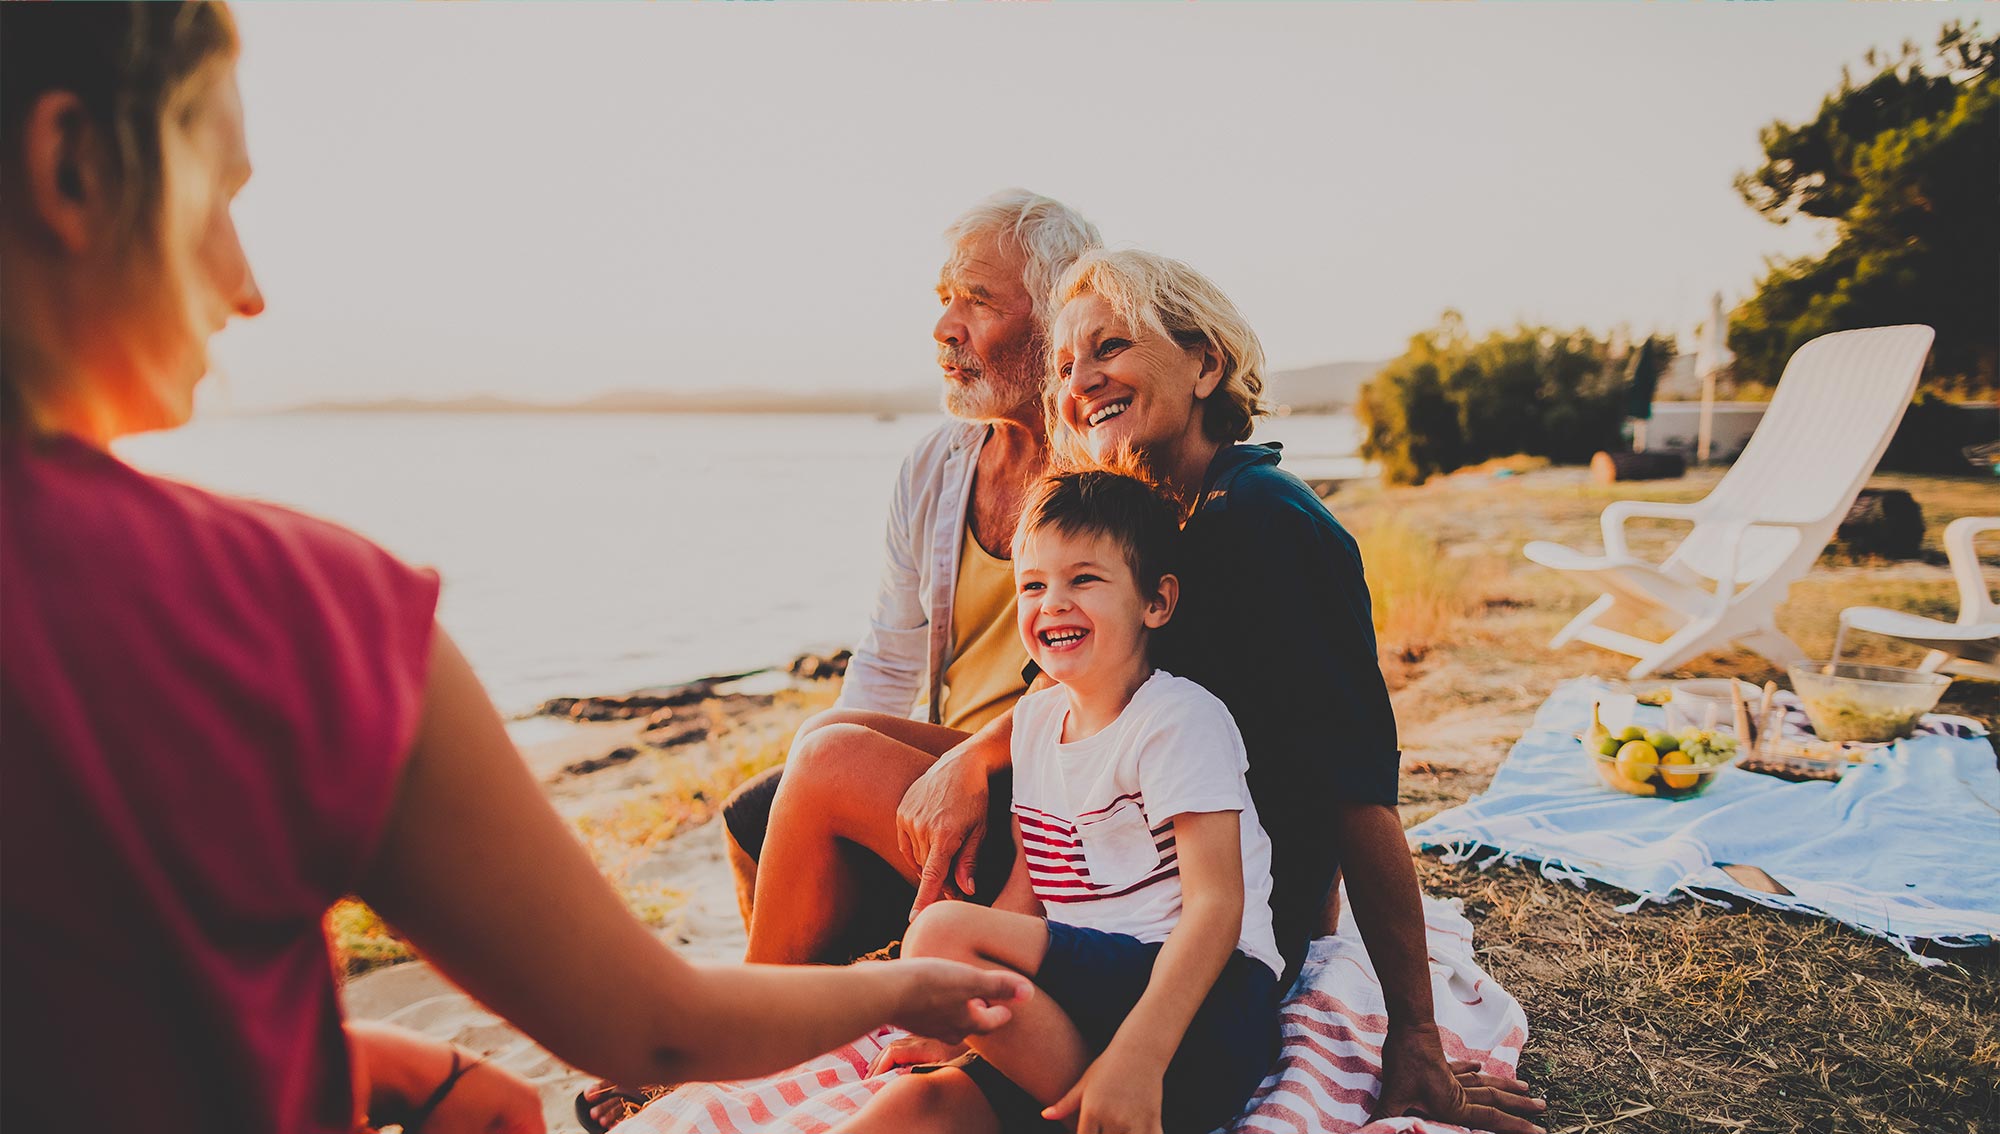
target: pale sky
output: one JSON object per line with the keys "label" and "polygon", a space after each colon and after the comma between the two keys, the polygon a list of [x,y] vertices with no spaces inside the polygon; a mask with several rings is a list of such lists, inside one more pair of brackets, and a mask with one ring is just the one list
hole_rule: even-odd
{"label": "pale sky", "polygon": [[481,392],[557,402],[615,389],[881,389],[936,381],[930,333],[943,226],[985,192],[1016,184],[1061,198],[1093,218],[1113,245],[1145,247],[1186,260],[1221,283],[1259,331],[1275,367],[1391,356],[1449,306],[1479,329],[1520,321],[1691,331],[1713,291],[1746,295],[1766,254],[1817,251],[1826,232],[1770,225],[1739,201],[1730,179],[1758,160],[1757,129],[1773,118],[1802,121],[1868,48],[1932,42],[1944,22],[1981,15],[1976,4],[1762,4],[596,5],[240,4],[243,88],[256,173],[236,212],[270,309],[219,339],[218,408]]}

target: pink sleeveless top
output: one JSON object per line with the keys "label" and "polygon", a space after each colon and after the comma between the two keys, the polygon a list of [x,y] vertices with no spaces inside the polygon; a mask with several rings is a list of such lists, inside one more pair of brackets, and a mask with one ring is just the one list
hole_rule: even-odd
{"label": "pink sleeveless top", "polygon": [[343,529],[275,506],[226,498],[144,474],[78,441],[0,441],[0,899],[0,1128],[24,1131],[126,1123],[145,1131],[346,1132],[355,1126],[351,1073],[322,915],[354,885],[380,837],[419,718],[438,582]]}

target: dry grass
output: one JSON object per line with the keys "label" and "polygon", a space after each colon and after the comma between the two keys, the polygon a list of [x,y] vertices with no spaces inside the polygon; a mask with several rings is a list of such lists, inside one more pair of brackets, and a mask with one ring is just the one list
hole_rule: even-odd
{"label": "dry grass", "polygon": [[[1466,901],[1484,965],[1522,1001],[1532,1029],[1522,1068],[1552,1104],[1546,1124],[1553,1131],[1953,1132],[2000,1130],[2000,949],[1942,951],[1953,965],[1926,971],[1883,943],[1831,923],[1755,908],[1727,910],[1691,902],[1618,914],[1628,895],[1600,885],[1581,890],[1515,867],[1478,868],[1419,857],[1425,890]],[[1402,813],[1413,824],[1480,791],[1555,683],[1575,675],[1619,676],[1630,661],[1585,646],[1550,652],[1547,639],[1593,595],[1521,558],[1520,545],[1538,537],[1596,546],[1598,512],[1614,498],[1696,500],[1713,485],[1715,472],[1668,484],[1597,486],[1573,469],[1506,478],[1460,477],[1408,489],[1345,488],[1329,503],[1362,543],[1405,746]],[[1956,589],[1941,565],[1852,562],[1835,551],[1790,593],[1779,622],[1808,652],[1830,652],[1838,609],[1863,602],[1955,617]],[[1961,514],[2000,514],[2000,486],[1981,481],[1882,476],[1874,484],[1911,490],[1924,509],[1931,551],[1944,524]],[[1737,674],[1756,681],[1783,676],[1756,654],[1736,651],[1697,659],[1674,676]],[[1960,679],[1940,708],[1993,722],[2000,713],[2000,684]],[[1661,525],[1634,542],[1647,551],[1662,552],[1678,532]],[[1915,657],[1880,641],[1862,644],[1863,655],[1891,662]]]}
{"label": "dry grass", "polygon": [[1486,872],[1421,858],[1418,869],[1428,893],[1463,899],[1476,928],[1481,962],[1521,1000],[1532,1027],[1522,1072],[1549,1096],[1548,1129],[1588,1129],[1638,1107],[1654,1108],[1618,1124],[1621,1132],[1694,1130],[1927,1132],[1992,1130],[2000,1115],[1993,1085],[2000,1077],[2000,971],[1993,950],[1955,954],[1957,967],[1923,970],[1892,948],[1831,923],[1754,909],[1734,911],[1688,903],[1620,915],[1613,908],[1624,896],[1601,886],[1582,890],[1507,867]]}
{"label": "dry grass", "polygon": [[1370,581],[1375,626],[1383,652],[1408,665],[1421,661],[1434,645],[1451,640],[1473,607],[1466,561],[1443,558],[1437,542],[1393,516],[1355,532]]}

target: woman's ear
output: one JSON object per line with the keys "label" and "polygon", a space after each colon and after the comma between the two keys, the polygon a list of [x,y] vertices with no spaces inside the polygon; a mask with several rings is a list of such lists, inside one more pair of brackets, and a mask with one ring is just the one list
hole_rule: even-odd
{"label": "woman's ear", "polygon": [[77,94],[61,90],[46,92],[38,97],[21,124],[19,139],[25,184],[22,189],[30,204],[34,218],[71,254],[82,254],[99,238],[115,210],[110,199],[110,183],[103,140]]}
{"label": "woman's ear", "polygon": [[1212,343],[1205,343],[1197,350],[1201,366],[1195,385],[1194,394],[1196,400],[1204,400],[1214,393],[1222,380],[1226,363],[1226,355]]}
{"label": "woman's ear", "polygon": [[1154,595],[1148,599],[1143,615],[1144,625],[1150,629],[1159,629],[1169,621],[1177,604],[1178,596],[1178,578],[1172,574],[1163,574],[1156,586]]}

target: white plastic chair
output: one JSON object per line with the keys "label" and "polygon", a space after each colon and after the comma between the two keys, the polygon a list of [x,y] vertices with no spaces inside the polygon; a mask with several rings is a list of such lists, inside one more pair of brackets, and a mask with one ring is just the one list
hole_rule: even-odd
{"label": "white plastic chair", "polygon": [[1994,601],[1974,544],[1981,533],[2000,531],[2000,517],[1961,517],[1947,526],[1942,540],[1961,595],[1958,621],[1950,623],[1906,612],[1877,607],[1851,607],[1840,612],[1842,635],[1853,629],[1903,639],[1931,649],[1920,669],[2000,680],[2000,604]]}
{"label": "white plastic chair", "polygon": [[[1912,396],[1934,334],[1929,326],[1908,325],[1833,333],[1808,342],[1792,356],[1759,427],[1730,470],[1702,501],[1687,504],[1619,500],[1601,514],[1605,554],[1593,556],[1546,540],[1529,543],[1523,553],[1533,562],[1580,578],[1606,592],[1554,636],[1551,649],[1579,640],[1639,658],[1628,674],[1636,680],[1737,642],[1782,665],[1804,660],[1804,652],[1777,628],[1774,615],[1792,583],[1809,569],[1831,537],[1889,442]],[[1693,527],[1663,562],[1654,565],[1629,552],[1623,525],[1634,516],[1689,521]],[[1658,642],[1600,624],[1612,614],[1644,617],[1676,628]]]}

